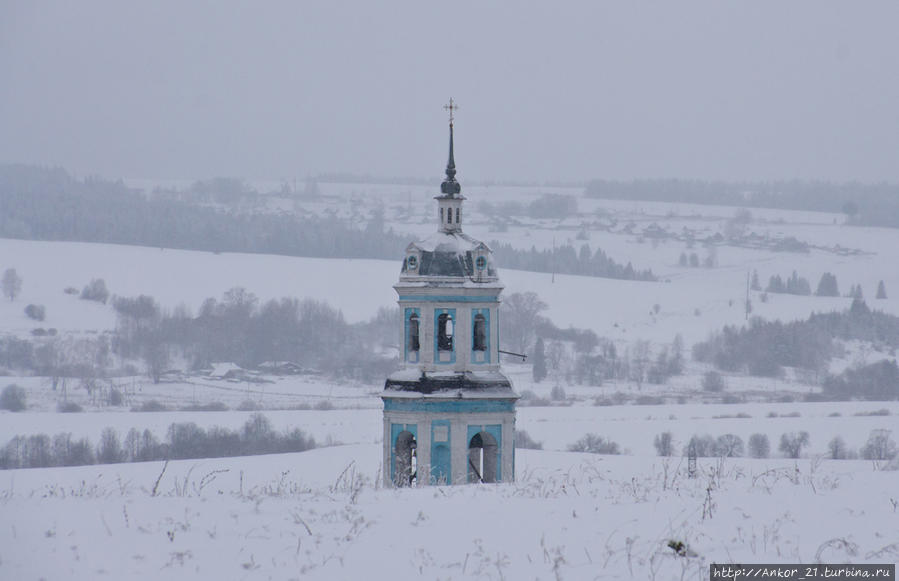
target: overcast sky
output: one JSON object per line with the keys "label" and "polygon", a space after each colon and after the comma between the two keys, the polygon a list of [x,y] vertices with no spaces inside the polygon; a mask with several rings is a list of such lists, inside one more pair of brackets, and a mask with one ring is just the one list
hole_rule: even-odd
{"label": "overcast sky", "polygon": [[463,187],[466,179],[579,180],[591,178],[825,179],[899,182],[899,1],[775,1],[541,2],[436,2],[166,1],[0,1],[0,161],[64,166],[79,175],[94,173],[107,177],[200,178],[215,176],[282,179],[331,172],[440,178],[446,155],[446,116],[442,107],[452,96],[460,105],[456,125],[456,158]]}

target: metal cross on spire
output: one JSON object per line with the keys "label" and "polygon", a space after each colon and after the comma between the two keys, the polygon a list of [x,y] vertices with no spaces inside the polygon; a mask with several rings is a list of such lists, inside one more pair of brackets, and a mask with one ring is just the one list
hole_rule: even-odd
{"label": "metal cross on spire", "polygon": [[458,106],[451,97],[449,104],[443,106],[444,109],[449,111],[450,118],[449,116],[450,125],[452,125],[454,121],[454,112],[460,108]]}

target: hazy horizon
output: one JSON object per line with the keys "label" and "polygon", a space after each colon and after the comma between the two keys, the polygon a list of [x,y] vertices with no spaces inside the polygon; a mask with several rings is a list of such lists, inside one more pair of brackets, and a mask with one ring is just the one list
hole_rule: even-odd
{"label": "hazy horizon", "polygon": [[849,5],[832,1],[725,3],[711,1],[541,4],[534,6],[461,2],[450,7],[413,2],[309,4],[278,0],[261,4],[222,2],[123,4],[116,2],[0,2],[0,161],[60,166],[80,175],[97,174],[112,178],[204,178],[218,175],[279,180],[328,173],[439,178],[446,158],[446,115],[442,107],[452,96],[460,105],[455,128],[460,181],[583,181],[589,179],[691,178],[728,181],[798,179],[899,183],[899,41],[893,30],[899,6],[888,1]]}

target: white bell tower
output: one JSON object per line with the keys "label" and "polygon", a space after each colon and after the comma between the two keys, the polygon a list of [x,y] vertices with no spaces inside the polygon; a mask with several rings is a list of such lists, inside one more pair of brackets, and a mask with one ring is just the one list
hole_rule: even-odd
{"label": "white bell tower", "polygon": [[388,377],[381,397],[384,402],[384,481],[395,486],[513,481],[514,473],[515,394],[508,378],[501,372],[499,358],[499,306],[502,289],[488,246],[462,232],[462,210],[464,199],[456,175],[453,137],[455,104],[452,99],[446,107],[450,113],[449,157],[438,201],[438,229],[434,234],[407,247],[399,282],[394,286],[403,319],[401,344],[402,370]]}

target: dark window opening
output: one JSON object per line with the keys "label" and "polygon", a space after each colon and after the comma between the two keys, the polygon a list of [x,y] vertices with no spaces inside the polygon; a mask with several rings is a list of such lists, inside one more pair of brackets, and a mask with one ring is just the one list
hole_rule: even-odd
{"label": "dark window opening", "polygon": [[438,350],[443,351],[453,351],[453,321],[451,315],[445,313],[438,316]]}
{"label": "dark window opening", "polygon": [[453,212],[452,208],[447,208],[447,224],[451,224],[453,220]]}
{"label": "dark window opening", "polygon": [[400,487],[411,486],[416,482],[417,474],[417,461],[416,448],[417,444],[414,435],[408,431],[403,431],[397,437],[395,447],[395,464],[394,481],[395,485]]}
{"label": "dark window opening", "polygon": [[469,443],[468,482],[492,483],[497,481],[498,446],[495,438],[487,432],[482,431],[474,435]]}
{"label": "dark window opening", "polygon": [[460,223],[460,218],[461,208],[458,208],[456,211],[456,217],[455,221],[457,224]]}
{"label": "dark window opening", "polygon": [[487,341],[486,332],[486,319],[483,314],[477,314],[474,319],[472,349],[475,351],[486,351],[486,345]]}
{"label": "dark window opening", "polygon": [[440,222],[442,223],[444,219],[444,208],[441,207],[439,210],[440,218]]}
{"label": "dark window opening", "polygon": [[416,352],[420,350],[419,329],[420,329],[419,318],[417,314],[413,313],[409,319],[408,334],[409,332],[408,341],[409,351]]}

